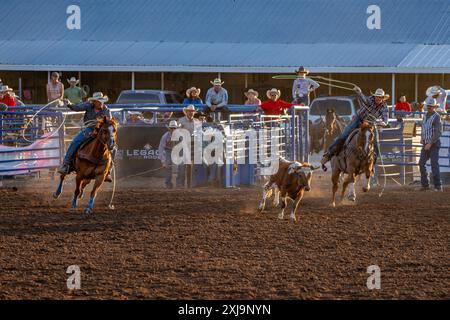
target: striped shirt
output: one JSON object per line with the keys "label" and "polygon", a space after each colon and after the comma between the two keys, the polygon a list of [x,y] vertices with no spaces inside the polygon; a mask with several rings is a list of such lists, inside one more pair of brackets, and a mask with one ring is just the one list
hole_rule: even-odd
{"label": "striped shirt", "polygon": [[366,96],[359,92],[358,96],[362,104],[362,105],[358,112],[358,115],[361,121],[368,119],[369,115],[373,116],[377,119],[382,119],[387,125],[388,121],[388,108],[384,100],[380,105],[376,105],[374,96]]}
{"label": "striped shirt", "polygon": [[59,81],[54,85],[51,81],[47,84],[48,100],[51,101],[55,100],[56,99],[62,98],[63,96],[64,85]]}
{"label": "striped shirt", "polygon": [[422,122],[422,128],[421,137],[424,144],[432,144],[438,141],[442,133],[442,128],[441,124],[440,115],[436,112],[432,112],[434,113],[424,115]]}

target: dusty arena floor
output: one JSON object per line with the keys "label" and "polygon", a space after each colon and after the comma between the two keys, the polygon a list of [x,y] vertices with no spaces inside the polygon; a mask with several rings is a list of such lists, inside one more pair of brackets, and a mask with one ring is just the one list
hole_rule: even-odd
{"label": "dusty arena floor", "polygon": [[[50,197],[57,183],[48,180],[4,181],[4,188],[0,189],[0,299],[85,299],[185,299],[362,299],[383,298],[450,299],[450,190],[440,193],[414,191],[411,187],[389,187],[381,199],[376,188],[366,195],[359,192],[356,205],[342,205],[335,209],[329,208],[328,177],[314,177],[312,192],[307,193],[302,205],[300,222],[295,224],[277,219],[278,210],[271,207],[263,215],[255,212],[261,194],[259,188],[221,189],[201,188],[188,191],[181,190],[163,191],[158,188],[160,180],[139,178],[118,184],[114,212],[105,208],[111,193],[108,184],[96,202],[96,212],[91,218],[81,214],[88,197],[83,198],[78,213],[69,213],[69,204],[74,182],[67,182],[62,198],[55,200]],[[70,293],[66,286],[66,268],[77,264],[81,270],[81,289]],[[381,270],[381,290],[369,290],[366,285],[369,265],[378,265]]]}

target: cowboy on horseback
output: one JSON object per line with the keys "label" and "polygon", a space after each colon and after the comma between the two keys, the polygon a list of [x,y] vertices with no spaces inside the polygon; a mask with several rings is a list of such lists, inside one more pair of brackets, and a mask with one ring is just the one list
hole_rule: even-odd
{"label": "cowboy on horseback", "polygon": [[321,162],[323,166],[335,155],[339,154],[347,138],[353,130],[359,127],[364,120],[381,119],[383,122],[379,125],[383,126],[387,126],[388,120],[388,108],[385,101],[389,98],[389,95],[385,93],[383,89],[378,89],[370,96],[365,96],[359,87],[355,87],[354,89],[358,96],[362,104],[362,105],[357,114],[330,146],[323,156]]}
{"label": "cowboy on horseback", "polygon": [[[108,100],[108,97],[101,92],[95,92],[91,98],[89,98],[87,102],[81,103],[75,105],[70,103],[70,101],[66,99],[63,100],[65,106],[74,111],[83,111],[85,112],[83,120],[84,127],[73,139],[67,151],[62,165],[58,170],[59,173],[64,174],[69,174],[71,170],[71,166],[74,153],[91,135],[97,123],[97,119],[104,117],[112,118],[110,110],[105,104]],[[104,181],[111,182],[112,180],[110,175],[111,165],[109,171]],[[112,159],[114,160],[116,148],[115,146],[110,150]]]}

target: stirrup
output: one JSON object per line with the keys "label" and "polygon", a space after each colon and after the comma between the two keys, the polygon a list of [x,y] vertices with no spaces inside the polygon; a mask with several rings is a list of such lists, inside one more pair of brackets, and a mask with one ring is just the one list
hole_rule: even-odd
{"label": "stirrup", "polygon": [[64,164],[58,168],[57,172],[61,174],[69,174],[70,168],[70,166],[66,164]]}

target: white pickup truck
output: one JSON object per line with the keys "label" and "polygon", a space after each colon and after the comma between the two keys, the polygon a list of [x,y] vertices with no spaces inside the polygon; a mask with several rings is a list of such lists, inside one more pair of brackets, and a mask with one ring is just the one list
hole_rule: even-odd
{"label": "white pickup truck", "polygon": [[328,109],[334,109],[340,119],[346,123],[348,123],[357,112],[361,106],[359,101],[356,96],[328,96],[326,97],[319,97],[313,100],[310,106],[310,118],[313,122],[321,117],[325,116]]}

